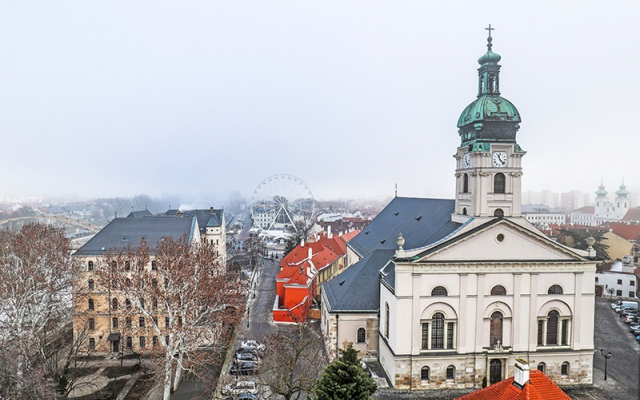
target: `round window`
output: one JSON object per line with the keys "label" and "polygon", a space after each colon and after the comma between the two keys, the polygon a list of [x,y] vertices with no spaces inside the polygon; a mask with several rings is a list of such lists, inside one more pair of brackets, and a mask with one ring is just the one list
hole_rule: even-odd
{"label": "round window", "polygon": [[496,238],[497,241],[501,243],[503,242],[505,238],[504,234],[498,234]]}

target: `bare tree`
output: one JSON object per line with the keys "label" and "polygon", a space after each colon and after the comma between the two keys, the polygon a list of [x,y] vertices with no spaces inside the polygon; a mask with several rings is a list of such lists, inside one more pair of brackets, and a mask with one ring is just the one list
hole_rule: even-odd
{"label": "bare tree", "polygon": [[302,323],[289,330],[281,330],[265,339],[266,348],[259,375],[259,380],[262,386],[266,388],[270,399],[278,399],[282,397],[286,400],[292,400],[305,399],[312,395],[315,383],[322,373],[327,362],[324,352],[322,339],[319,334],[308,325]]}
{"label": "bare tree", "polygon": [[2,383],[0,393],[5,398],[56,398],[55,385],[48,375],[46,364],[51,355],[52,343],[60,334],[65,324],[69,322],[71,313],[71,292],[73,273],[73,264],[70,253],[70,244],[62,229],[42,224],[27,224],[18,232],[10,231],[0,232],[0,334],[3,362],[0,366]]}
{"label": "bare tree", "polygon": [[[216,253],[215,246],[204,243],[191,243],[185,238],[177,240],[165,238],[152,248],[144,240],[136,247],[129,246],[125,249],[108,251],[104,261],[96,270],[99,284],[121,299],[123,306],[111,311],[118,313],[126,323],[123,331],[125,335],[140,336],[139,350],[143,354],[149,356],[159,378],[164,386],[164,399],[169,399],[172,388],[176,390],[185,369],[199,375],[204,366],[221,346],[225,345],[221,339],[228,327],[237,324],[241,315],[244,296],[235,275],[226,275]],[[151,343],[145,343],[151,337]]]}

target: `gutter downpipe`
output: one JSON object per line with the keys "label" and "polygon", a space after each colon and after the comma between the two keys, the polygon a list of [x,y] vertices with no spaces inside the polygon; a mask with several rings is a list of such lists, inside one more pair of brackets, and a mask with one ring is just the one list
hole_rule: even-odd
{"label": "gutter downpipe", "polygon": [[336,315],[336,359],[340,358],[339,357],[339,316],[341,315],[337,314]]}

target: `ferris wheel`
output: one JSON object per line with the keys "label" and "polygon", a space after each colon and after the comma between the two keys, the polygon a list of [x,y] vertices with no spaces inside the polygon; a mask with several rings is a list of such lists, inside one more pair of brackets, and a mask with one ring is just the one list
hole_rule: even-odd
{"label": "ferris wheel", "polygon": [[299,226],[308,226],[313,220],[315,209],[315,202],[311,190],[303,181],[293,175],[285,174],[277,174],[264,179],[254,190],[251,201],[251,212],[255,225],[265,230],[284,230],[291,229],[297,231]]}

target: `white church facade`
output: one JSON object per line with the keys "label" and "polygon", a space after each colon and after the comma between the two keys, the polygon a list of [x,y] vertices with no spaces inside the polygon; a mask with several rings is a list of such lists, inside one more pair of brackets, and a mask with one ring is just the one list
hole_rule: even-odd
{"label": "white church facade", "polygon": [[515,141],[521,120],[516,107],[500,95],[500,56],[492,51],[492,39],[489,35],[487,53],[480,58],[478,97],[463,112],[458,122],[461,143],[456,152],[456,195],[454,200],[402,198],[397,197],[357,236],[348,244],[349,268],[322,287],[322,328],[331,355],[351,341],[364,358],[378,358],[394,388],[402,389],[427,389],[476,387],[511,377],[516,359],[523,359],[544,372],[557,384],[587,384],[592,382],[594,317],[595,263],[589,252],[568,248],[547,238],[521,215],[522,158],[526,154]]}

